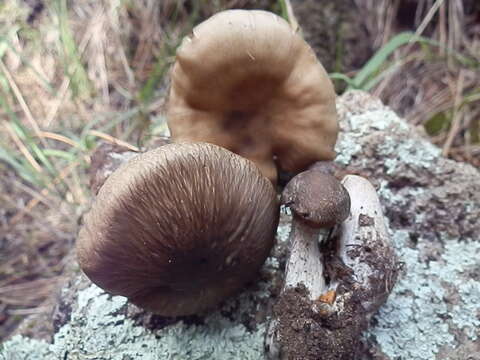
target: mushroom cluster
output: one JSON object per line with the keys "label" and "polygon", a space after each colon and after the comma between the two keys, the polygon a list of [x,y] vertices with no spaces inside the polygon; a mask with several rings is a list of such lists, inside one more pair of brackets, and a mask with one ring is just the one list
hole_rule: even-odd
{"label": "mushroom cluster", "polygon": [[168,123],[174,143],[137,156],[112,174],[103,185],[80,233],[77,245],[79,263],[87,276],[95,283],[112,294],[127,296],[135,304],[162,315],[171,316],[193,314],[209,309],[236,292],[255,275],[271,250],[279,216],[277,195],[273,186],[277,181],[278,170],[298,173],[317,161],[333,159],[338,130],[333,87],[324,69],[307,43],[280,17],[264,11],[228,10],[216,15],[194,28],[191,35],[185,38],[178,52],[172,72],[172,80],[168,106]]}
{"label": "mushroom cluster", "polygon": [[340,182],[333,176],[328,164],[321,163],[294,177],[287,185],[282,194],[282,202],[291,209],[293,215],[292,228],[289,238],[289,253],[286,264],[284,286],[274,306],[265,341],[266,351],[269,359],[320,359],[331,360],[360,358],[362,333],[366,330],[372,317],[385,302],[396,281],[399,269],[398,260],[383,217],[382,208],[375,189],[367,179],[354,175],[346,175]]}

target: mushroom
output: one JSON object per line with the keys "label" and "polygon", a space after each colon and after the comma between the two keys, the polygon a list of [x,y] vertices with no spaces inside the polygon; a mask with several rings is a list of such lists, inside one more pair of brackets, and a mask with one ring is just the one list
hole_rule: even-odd
{"label": "mushroom", "polygon": [[335,155],[334,148],[338,131],[334,90],[326,72],[307,43],[293,31],[285,20],[267,11],[227,10],[217,14],[194,28],[191,34],[184,39],[177,53],[171,77],[171,87],[168,105],[168,124],[174,141],[202,141],[217,144],[253,161],[265,176],[275,183],[277,178],[277,165],[282,171],[299,173],[316,161],[333,159]]}
{"label": "mushroom", "polygon": [[272,246],[278,221],[278,205],[274,188],[253,163],[225,149],[211,144],[192,143],[188,144],[169,144],[139,155],[117,169],[104,183],[80,233],[76,248],[80,265],[85,274],[96,284],[112,294],[126,296],[134,304],[164,316],[188,315],[208,310],[236,292],[254,276],[267,257]]}
{"label": "mushroom", "polygon": [[[343,178],[341,186],[327,174],[326,179],[319,169],[326,169],[321,165],[292,179],[283,193],[283,201],[290,205],[294,214],[290,242],[292,254],[287,261],[285,286],[274,306],[265,341],[266,351],[270,359],[316,359],[333,360],[358,358],[362,334],[367,328],[371,318],[386,300],[396,282],[399,266],[385,223],[380,203],[375,189],[367,179],[354,175],[348,175]],[[330,226],[338,223],[328,234],[323,235],[320,251],[318,232],[310,226],[319,221]],[[317,216],[314,203],[323,203],[330,209],[325,216]],[[324,199],[319,193],[327,194]],[[336,199],[338,205],[332,205]]]}
{"label": "mushroom", "polygon": [[348,193],[341,183],[332,175],[314,169],[310,169],[295,176],[287,185],[282,194],[282,203],[292,210],[293,216],[289,259],[287,265],[285,283],[285,288],[290,287],[294,288],[301,283],[307,286],[311,299],[317,299],[325,290],[325,284],[322,259],[319,248],[321,237],[327,235],[329,229],[342,222],[348,217],[350,209],[350,198]]}

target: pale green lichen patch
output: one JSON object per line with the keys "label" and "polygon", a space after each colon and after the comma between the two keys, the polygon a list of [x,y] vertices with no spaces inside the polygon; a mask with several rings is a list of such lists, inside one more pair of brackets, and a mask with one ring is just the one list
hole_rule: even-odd
{"label": "pale green lichen patch", "polygon": [[479,214],[478,197],[474,196],[475,190],[468,186],[478,175],[474,170],[442,158],[440,149],[423,139],[393,113],[365,95],[350,94],[352,101],[357,101],[360,106],[344,106],[349,111],[341,110],[341,125],[343,131],[336,146],[338,163],[367,171],[379,184],[378,194],[393,228],[393,239],[401,261],[405,263],[403,275],[396,285],[386,304],[376,317],[375,326],[367,333],[371,345],[376,346],[389,359],[464,359],[470,348],[461,340],[477,341],[480,324],[480,282],[478,278],[480,251],[480,243],[468,240],[473,233],[475,217],[470,214]]}
{"label": "pale green lichen patch", "polygon": [[[405,139],[404,141],[400,142],[389,136],[386,135],[384,143],[378,146],[379,155],[385,157],[384,165],[387,170],[387,174],[395,174],[398,170],[400,166],[404,167],[409,166],[425,168],[430,168],[434,162],[441,154],[440,149],[431,144],[424,143],[420,147],[418,139]],[[395,150],[395,157],[391,157],[393,147]]]}
{"label": "pale green lichen patch", "polygon": [[470,340],[474,341],[479,338],[480,320],[480,311],[479,307],[480,299],[480,286],[478,282],[470,279],[465,282],[460,284],[458,288],[459,292],[458,293],[461,299],[461,303],[453,306],[451,314],[453,324],[463,331],[468,336]]}
{"label": "pale green lichen patch", "polygon": [[382,108],[363,113],[357,115],[353,114],[348,117],[348,123],[350,130],[358,134],[364,134],[368,135],[372,130],[383,131],[391,129],[392,126],[398,128],[398,130],[402,132],[409,131],[409,126],[392,111],[388,111],[388,108],[382,107]]}
{"label": "pale green lichen patch", "polygon": [[341,123],[342,132],[339,134],[339,138],[335,148],[337,155],[335,161],[340,164],[344,165],[348,165],[354,156],[362,153],[362,142],[365,138],[378,131],[395,126],[399,120],[393,112],[386,114],[384,110],[375,110],[370,112],[357,114],[351,114],[343,119]]}
{"label": "pale green lichen patch", "polygon": [[[434,359],[441,347],[456,347],[454,331],[462,331],[472,340],[476,340],[480,320],[478,310],[478,299],[480,299],[480,282],[466,279],[466,271],[477,264],[480,253],[480,243],[471,241],[461,242],[450,240],[445,245],[445,253],[438,258],[427,263],[421,259],[421,250],[412,248],[409,242],[409,234],[405,231],[395,231],[394,242],[401,260],[405,262],[404,276],[397,284],[389,299],[376,318],[378,324],[368,332],[374,337],[384,353],[392,359],[396,358],[425,360]],[[448,300],[452,296],[455,300]]]}
{"label": "pale green lichen patch", "polygon": [[284,243],[286,243],[288,240],[290,234],[291,228],[291,218],[290,216],[291,212],[289,208],[288,210],[288,214],[287,216],[287,212],[283,210],[283,206],[280,211],[281,211],[282,216],[281,214],[279,225],[277,229],[277,241]]}
{"label": "pale green lichen patch", "polygon": [[[451,307],[450,314],[452,323],[466,334],[469,339],[474,341],[479,338],[480,320],[480,283],[478,280],[478,275],[480,267],[480,243],[477,241],[464,241],[460,242],[448,240],[443,257],[448,268],[452,272],[443,272],[452,286],[455,286],[455,300]],[[432,271],[440,271],[440,268],[433,268]]]}
{"label": "pale green lichen patch", "polygon": [[439,281],[434,284],[429,276],[429,269],[420,259],[419,251],[408,246],[408,232],[398,231],[394,235],[394,243],[401,260],[405,262],[405,275],[396,285],[388,301],[381,309],[377,319],[377,326],[370,330],[370,334],[374,336],[384,353],[393,359],[399,357],[407,359],[433,359],[440,346],[452,343],[454,339],[442,317],[448,310],[447,305],[442,301],[443,289]]}
{"label": "pale green lichen patch", "polygon": [[[119,296],[111,296],[93,284],[77,292],[70,320],[57,331],[52,344],[18,336],[6,342],[0,353],[0,360],[48,359],[78,358],[107,360],[116,359],[264,359],[264,350],[265,322],[261,322],[252,329],[247,327],[243,322],[244,318],[252,317],[258,312],[266,313],[262,308],[271,296],[269,281],[261,280],[253,287],[226,301],[222,308],[205,317],[202,324],[187,324],[182,321],[154,330],[150,330],[137,324],[124,313],[128,302],[126,298]],[[264,274],[278,272],[279,262],[275,257],[269,257],[261,270]],[[279,236],[285,237],[289,230],[289,217],[285,216],[279,229]],[[222,314],[231,314],[228,318]]]}
{"label": "pale green lichen patch", "polygon": [[340,164],[344,165],[348,165],[354,155],[361,152],[361,146],[357,143],[356,143],[354,139],[349,138],[349,136],[341,134],[335,148],[337,155],[335,161]]}
{"label": "pale green lichen patch", "polygon": [[417,167],[430,167],[433,161],[441,155],[440,149],[427,141],[423,141],[420,147],[418,138],[412,139],[407,138],[401,142],[398,141],[398,135],[412,133],[412,129],[392,111],[385,111],[385,108],[359,114],[352,114],[346,118],[342,123],[342,127],[345,131],[340,134],[336,147],[337,156],[335,161],[341,164],[348,165],[355,154],[361,154],[363,148],[362,143],[370,136],[377,132],[383,132],[387,135],[382,136],[382,143],[378,144],[377,149],[379,158],[383,158],[388,174],[393,174],[399,166],[411,165]]}
{"label": "pale green lichen patch", "polygon": [[52,354],[48,347],[51,345],[44,341],[25,338],[17,334],[8,341],[3,344],[0,344],[0,360],[11,360],[52,359]]}
{"label": "pale green lichen patch", "polygon": [[[55,335],[53,345],[16,336],[5,344],[1,354],[5,360],[72,358],[113,359],[263,359],[263,342],[265,330],[264,324],[260,324],[254,331],[249,331],[243,324],[231,321],[217,312],[206,317],[204,325],[189,325],[179,322],[159,330],[152,331],[135,325],[133,321],[120,314],[119,310],[126,304],[126,299],[118,296],[111,297],[93,284],[78,293],[78,309],[73,311],[70,322],[63,326]],[[250,298],[244,294],[245,299]]]}
{"label": "pale green lichen patch", "polygon": [[[379,183],[379,187],[377,191],[378,195],[383,199],[388,199],[388,204],[395,204],[395,206],[401,206],[405,205],[410,201],[410,197],[416,198],[421,196],[425,193],[425,189],[421,188],[409,188],[409,198],[405,197],[402,193],[396,193],[391,190],[387,181],[381,180]],[[422,217],[422,214],[411,214],[412,217]]]}

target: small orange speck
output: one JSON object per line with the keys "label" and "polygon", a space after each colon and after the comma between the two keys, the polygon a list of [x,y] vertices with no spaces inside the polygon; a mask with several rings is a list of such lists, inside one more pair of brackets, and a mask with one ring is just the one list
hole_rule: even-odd
{"label": "small orange speck", "polygon": [[330,290],[323,294],[318,298],[319,303],[320,302],[327,303],[327,304],[332,305],[336,298],[336,294],[335,290]]}

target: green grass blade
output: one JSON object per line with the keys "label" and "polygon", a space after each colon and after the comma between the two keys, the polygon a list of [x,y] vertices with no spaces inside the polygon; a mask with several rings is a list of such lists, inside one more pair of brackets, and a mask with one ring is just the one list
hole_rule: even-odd
{"label": "green grass blade", "polygon": [[166,51],[162,50],[161,54],[158,59],[155,65],[153,70],[145,84],[140,91],[139,96],[140,103],[145,104],[149,102],[153,97],[156,88],[158,83],[162,80],[168,68],[168,64]]}
{"label": "green grass blade", "polygon": [[447,47],[442,43],[438,41],[427,38],[421,37],[420,40],[428,45],[440,48],[446,51],[448,55],[453,57],[456,60],[462,65],[467,67],[476,68],[480,67],[480,62],[477,60],[470,57],[464,55],[458,51]]}
{"label": "green grass blade", "polygon": [[[122,123],[133,118],[139,114],[141,110],[138,106],[136,106],[121,114],[116,118],[112,121],[110,121],[105,125],[98,128],[98,130],[102,132],[109,133],[113,128]],[[93,121],[90,125],[89,123],[81,133],[85,133],[92,129],[95,124]],[[88,126],[91,125],[93,126]]]}
{"label": "green grass blade", "polygon": [[[20,177],[26,181],[34,185],[41,186],[43,185],[43,181],[42,177],[31,165],[26,159],[13,155],[13,153],[7,149],[7,146],[0,146],[0,160],[2,160],[9,164]],[[8,115],[12,123],[17,120],[15,114],[10,107],[7,101],[7,94],[9,90],[8,85],[0,81],[0,84],[3,85],[0,89],[0,108],[3,108]]]}
{"label": "green grass blade", "polygon": [[17,160],[14,155],[13,155],[6,149],[0,147],[0,161],[3,161],[12,167],[15,172],[19,176],[24,180],[29,183],[38,186],[43,186],[43,184],[36,175],[36,171],[32,168],[27,163]]}
{"label": "green grass blade", "polygon": [[[377,52],[365,65],[356,75],[353,80],[353,88],[361,89],[367,80],[379,72],[387,59],[395,50],[404,45],[410,42],[415,36],[415,34],[410,32],[404,32],[395,36],[391,39],[380,49]],[[415,40],[424,39],[419,37]]]}
{"label": "green grass blade", "polygon": [[370,91],[375,86],[382,80],[390,74],[394,73],[397,69],[401,67],[402,61],[400,60],[401,61],[397,61],[392,64],[388,65],[388,67],[377,75],[373,77],[368,79],[362,86],[362,90],[366,91]]}
{"label": "green grass blade", "polygon": [[279,15],[288,22],[289,22],[289,19],[287,6],[285,2],[285,0],[278,0],[278,2],[280,9],[280,13]]}
{"label": "green grass blade", "polygon": [[9,46],[8,40],[16,34],[20,28],[17,26],[13,26],[8,32],[6,35],[0,36],[0,57],[1,59],[4,55],[6,51]]}
{"label": "green grass blade", "polygon": [[480,101],[480,88],[478,88],[465,95],[464,97],[461,105],[472,103],[478,101]]}
{"label": "green grass blade", "polygon": [[11,121],[11,125],[13,129],[19,138],[22,139],[31,151],[36,157],[45,167],[51,175],[56,176],[57,172],[52,164],[45,155],[42,150],[35,142],[29,130],[22,125],[17,119]]}
{"label": "green grass blade", "polygon": [[77,157],[76,154],[73,154],[69,152],[60,150],[52,149],[45,149],[43,152],[45,156],[52,157],[61,158],[71,162],[75,161]]}
{"label": "green grass blade", "polygon": [[335,80],[339,80],[343,81],[348,85],[353,87],[354,86],[354,82],[353,79],[346,75],[341,73],[331,73],[327,75],[329,75],[330,79]]}
{"label": "green grass blade", "polygon": [[447,48],[442,44],[436,41],[420,36],[418,36],[411,32],[404,32],[395,36],[386,43],[364,66],[357,74],[349,85],[349,89],[360,89],[368,91],[376,85],[380,80],[379,75],[385,67],[387,59],[394,51],[403,46],[410,43],[417,43],[417,42],[431,46],[438,47],[445,49],[449,55],[454,57],[459,62],[466,66],[475,67],[479,67],[480,64],[456,51]]}
{"label": "green grass blade", "polygon": [[[37,70],[25,56],[12,46],[10,42],[6,40],[6,45],[8,46],[9,50],[13,52],[19,58],[23,65],[24,65],[32,71],[40,81],[40,84],[41,82],[43,88],[51,94],[55,94],[56,90],[55,90],[53,85],[39,72]],[[0,57],[2,56],[1,49],[0,50]]]}
{"label": "green grass blade", "polygon": [[63,47],[65,58],[67,75],[70,77],[70,85],[73,92],[77,95],[84,96],[90,94],[90,86],[87,74],[81,62],[73,35],[69,25],[68,19],[67,0],[55,0],[56,7],[59,23],[60,37]]}
{"label": "green grass blade", "polygon": [[36,69],[31,63],[31,62],[26,59],[24,55],[20,52],[11,44],[10,39],[21,29],[17,26],[11,28],[8,32],[8,34],[4,36],[0,36],[0,58],[3,57],[7,49],[8,49],[18,57],[24,65],[30,69],[37,77],[40,81],[40,82],[47,91],[54,94],[54,88],[46,78],[36,70]]}

